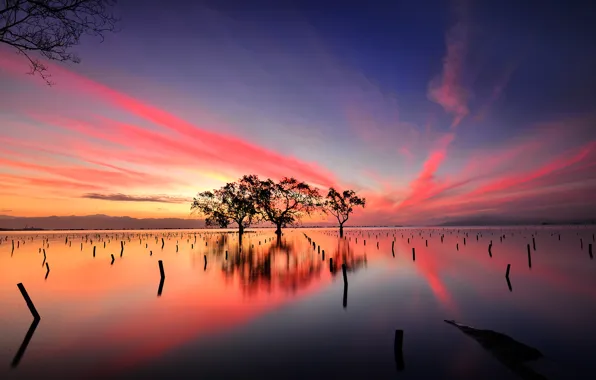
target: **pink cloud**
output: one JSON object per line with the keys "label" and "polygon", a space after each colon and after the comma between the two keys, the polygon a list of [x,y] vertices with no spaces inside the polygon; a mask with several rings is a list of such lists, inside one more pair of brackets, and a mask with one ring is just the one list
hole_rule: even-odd
{"label": "pink cloud", "polygon": [[[137,99],[67,70],[62,67],[49,63],[49,67],[57,81],[73,92],[89,95],[103,102],[119,108],[145,120],[160,126],[166,131],[178,134],[177,140],[192,144],[197,148],[194,153],[195,157],[199,147],[204,153],[213,159],[244,170],[258,168],[263,174],[277,177],[286,176],[295,176],[307,181],[325,186],[329,186],[335,182],[333,174],[314,163],[302,161],[294,157],[286,156],[232,136],[208,131],[179,118],[166,111],[145,103]],[[0,60],[0,68],[16,74],[21,72],[21,66],[13,59],[3,56]],[[104,133],[94,130],[92,136],[102,138],[111,138]],[[70,127],[85,133],[92,133],[90,128],[83,129],[71,125]]]}
{"label": "pink cloud", "polygon": [[467,49],[467,26],[463,23],[458,23],[447,34],[446,40],[447,52],[443,62],[443,70],[441,76],[434,79],[430,82],[428,90],[428,98],[442,106],[445,111],[454,115],[454,119],[451,125],[454,129],[469,113],[468,104],[469,92],[462,86],[462,77],[465,57]]}
{"label": "pink cloud", "polygon": [[445,159],[448,146],[451,144],[455,137],[454,133],[448,133],[440,140],[438,146],[429,155],[423,165],[421,170],[416,177],[410,184],[411,191],[410,195],[399,204],[398,209],[399,209],[418,204],[442,189],[444,185],[437,182],[436,173],[442,163]]}

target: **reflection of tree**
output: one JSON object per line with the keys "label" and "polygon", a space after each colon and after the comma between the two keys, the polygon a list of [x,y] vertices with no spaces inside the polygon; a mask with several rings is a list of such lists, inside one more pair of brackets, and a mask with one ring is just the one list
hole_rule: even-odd
{"label": "reflection of tree", "polygon": [[[215,244],[210,247],[210,253],[216,257],[222,258],[222,271],[227,281],[233,281],[238,280],[244,292],[252,296],[262,290],[269,292],[275,290],[280,290],[287,293],[294,293],[308,286],[321,277],[324,271],[330,270],[333,276],[341,273],[341,264],[346,263],[348,271],[353,272],[366,265],[366,256],[355,254],[349,242],[344,239],[337,239],[337,245],[331,254],[326,254],[325,259],[309,245],[300,244],[301,235],[291,235],[278,241],[264,240],[254,235],[248,242],[244,242],[242,250],[238,247],[238,240],[229,239],[224,246]],[[223,259],[224,247],[228,252],[228,260]],[[332,258],[333,266],[329,266]],[[260,240],[263,244],[259,245]]]}
{"label": "reflection of tree", "polygon": [[308,251],[304,253],[299,252],[293,240],[283,239],[267,246],[249,245],[241,251],[237,248],[230,252],[228,260],[223,262],[222,270],[227,278],[231,279],[237,276],[243,289],[249,294],[255,294],[260,290],[266,289],[270,293],[275,287],[291,294],[307,286],[315,279],[319,277],[324,266],[318,254]]}
{"label": "reflection of tree", "polygon": [[341,269],[341,264],[345,263],[347,267],[347,271],[355,272],[362,267],[366,265],[367,261],[366,255],[355,256],[354,252],[351,246],[350,242],[344,239],[337,239],[337,245],[332,255],[333,261],[333,267],[331,268],[331,272],[334,276],[338,274],[338,268]]}

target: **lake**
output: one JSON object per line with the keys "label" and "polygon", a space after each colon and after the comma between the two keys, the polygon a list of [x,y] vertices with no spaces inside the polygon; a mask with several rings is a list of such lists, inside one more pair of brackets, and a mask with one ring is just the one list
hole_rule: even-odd
{"label": "lake", "polygon": [[[0,232],[0,379],[62,378],[67,379],[109,378],[114,379],[146,378],[365,379],[514,379],[519,378],[596,379],[596,262],[589,255],[589,245],[594,243],[595,227],[543,227],[439,228],[347,228],[345,238],[339,238],[337,229],[285,229],[281,242],[276,241],[273,229],[255,229],[244,235],[241,250],[234,230]],[[493,330],[539,350],[544,357],[525,366],[530,370],[518,371],[470,335],[443,320],[453,320],[480,329]],[[42,319],[36,323],[17,285],[22,283]],[[403,342],[396,347],[396,330],[403,330]],[[158,261],[162,261],[165,277],[162,283]],[[346,264],[347,288],[344,284],[342,264]],[[526,247],[530,246],[531,268]],[[509,278],[504,277],[510,263]]]}

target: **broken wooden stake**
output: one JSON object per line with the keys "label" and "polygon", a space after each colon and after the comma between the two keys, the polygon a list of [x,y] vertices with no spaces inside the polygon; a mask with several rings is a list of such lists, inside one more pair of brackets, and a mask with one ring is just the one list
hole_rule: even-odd
{"label": "broken wooden stake", "polygon": [[17,286],[19,289],[32,315],[35,320],[39,320],[41,318],[34,305],[25,288],[23,284],[18,282]]}

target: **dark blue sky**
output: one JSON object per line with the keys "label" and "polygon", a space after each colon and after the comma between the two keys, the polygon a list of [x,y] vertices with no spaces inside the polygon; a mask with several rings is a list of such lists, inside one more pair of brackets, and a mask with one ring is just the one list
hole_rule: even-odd
{"label": "dark blue sky", "polygon": [[[491,138],[552,118],[590,111],[596,99],[593,89],[596,85],[596,76],[592,72],[596,64],[596,26],[591,17],[596,9],[590,2],[532,1],[315,1],[194,1],[172,0],[166,8],[161,1],[146,1],[141,10],[135,2],[121,3],[125,31],[140,44],[152,45],[156,34],[160,39],[155,46],[167,43],[186,50],[190,56],[202,55],[201,46],[192,42],[211,37],[214,42],[226,34],[244,49],[255,52],[255,60],[267,60],[266,49],[281,47],[291,54],[306,56],[312,53],[312,37],[337,62],[347,69],[357,71],[375,85],[384,95],[396,95],[403,119],[422,125],[430,115],[448,125],[449,116],[444,114],[438,104],[429,104],[426,92],[429,80],[440,74],[445,53],[445,35],[456,23],[465,23],[467,28],[466,55],[463,65],[461,82],[470,90],[469,106],[472,111],[480,109],[490,98],[495,86],[504,83],[503,95],[493,107],[490,123],[499,123],[499,128],[489,127]],[[208,18],[205,8],[238,22],[237,26],[227,29],[225,25],[202,26]],[[473,124],[469,118],[462,125]],[[172,54],[171,60],[179,58]]]}

